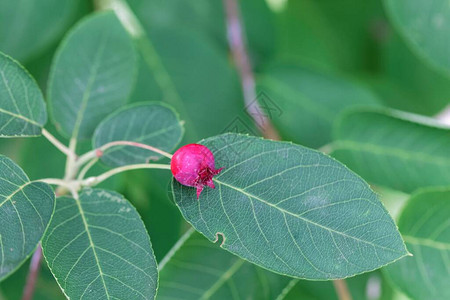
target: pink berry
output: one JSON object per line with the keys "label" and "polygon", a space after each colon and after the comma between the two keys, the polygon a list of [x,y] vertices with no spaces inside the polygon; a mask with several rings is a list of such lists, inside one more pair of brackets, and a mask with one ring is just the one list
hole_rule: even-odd
{"label": "pink berry", "polygon": [[173,175],[178,182],[186,186],[197,187],[197,199],[198,199],[205,185],[214,189],[215,186],[212,180],[214,176],[220,173],[223,168],[215,169],[215,163],[213,154],[207,147],[199,144],[188,144],[178,149],[174,154],[171,161],[171,170]]}

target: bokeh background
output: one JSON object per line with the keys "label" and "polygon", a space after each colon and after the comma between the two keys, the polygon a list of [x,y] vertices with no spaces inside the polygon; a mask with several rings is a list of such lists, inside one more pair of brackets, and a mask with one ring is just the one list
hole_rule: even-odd
{"label": "bokeh background", "polygon": [[[257,100],[284,139],[313,148],[325,147],[331,140],[333,122],[339,113],[352,106],[389,107],[428,116],[445,119],[443,112],[450,102],[450,77],[415,52],[393,25],[381,0],[240,0],[239,4],[250,58],[257,85]],[[176,108],[185,122],[186,132],[184,144],[231,130],[252,134],[259,134],[245,108],[239,76],[232,59],[227,41],[225,12],[221,0],[127,0],[129,5],[142,24],[154,49],[146,54],[162,68],[150,68],[141,53],[139,72],[130,102],[157,100],[167,102]],[[76,22],[96,9],[94,1],[78,0],[0,0],[0,50],[21,62],[36,79],[45,94],[47,79],[52,58],[62,38]],[[157,259],[161,260],[186,229],[187,225],[168,195],[169,174],[156,170],[142,170],[119,175],[105,182],[102,186],[119,191],[137,207],[148,229]],[[31,179],[46,177],[59,177],[63,176],[64,156],[42,137],[31,139],[0,139],[0,152],[10,157],[22,166]],[[0,300],[20,299],[28,268],[27,262],[19,271],[0,284]],[[38,280],[35,299],[65,299],[45,265]],[[296,287],[307,299],[333,299],[334,295],[331,283],[301,283]],[[355,299],[371,299],[367,293],[367,280],[375,280],[378,284],[385,279],[375,273],[350,279],[350,287]],[[172,86],[161,86],[156,78],[162,72],[171,78]],[[394,292],[386,285],[385,289],[371,293],[391,300]],[[404,199],[404,194],[385,191],[389,198]],[[90,141],[86,141],[78,151],[91,149]],[[48,122],[49,131],[64,140]],[[97,173],[103,169],[100,164],[90,172]]]}

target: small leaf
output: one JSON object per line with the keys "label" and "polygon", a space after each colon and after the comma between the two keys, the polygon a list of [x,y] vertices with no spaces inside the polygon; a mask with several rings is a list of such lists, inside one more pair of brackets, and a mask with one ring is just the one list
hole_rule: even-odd
{"label": "small leaf", "polygon": [[211,149],[216,159],[216,166],[225,169],[214,178],[215,189],[206,188],[197,201],[194,188],[183,186],[173,180],[172,187],[176,202],[185,218],[199,231],[212,241],[222,234],[224,239],[222,247],[247,260],[272,271],[291,276],[307,279],[332,279],[346,277],[376,269],[394,261],[407,254],[404,244],[391,218],[375,194],[364,181],[340,163],[319,152],[290,143],[265,140],[254,137],[232,134],[226,134],[204,140],[200,142]]}
{"label": "small leaf", "polygon": [[[95,148],[99,147],[113,141],[131,141],[149,145],[165,151],[172,151],[180,141],[183,133],[183,128],[177,115],[173,109],[168,106],[161,103],[142,103],[130,105],[109,116],[96,129],[93,140],[93,144]],[[151,160],[157,160],[161,155],[151,151],[140,148],[129,146],[115,146],[105,151],[101,158],[103,162],[110,166],[120,166],[130,164],[145,163]]]}
{"label": "small leaf", "polygon": [[31,182],[26,175],[11,159],[0,155],[0,281],[17,269],[30,255],[36,247],[41,239],[47,227],[54,209],[54,194],[49,185],[41,182]]}
{"label": "small leaf", "polygon": [[136,55],[130,38],[113,12],[94,14],[78,23],[66,37],[58,49],[53,62],[49,80],[48,93],[48,99],[52,119],[61,133],[70,138],[87,139],[91,137],[98,123],[108,115],[121,106],[126,103],[134,83],[136,67]]}
{"label": "small leaf", "polygon": [[47,120],[47,115],[44,100],[41,92],[35,81],[21,65],[9,57],[0,52],[0,137],[25,136],[35,136],[40,135],[42,128]]}
{"label": "small leaf", "polygon": [[289,65],[278,65],[268,70],[259,82],[260,93],[258,99],[263,110],[277,127],[282,135],[288,140],[294,141],[312,147],[319,147],[331,141],[331,135],[332,123],[340,112],[350,107],[361,106],[378,106],[377,99],[371,91],[363,86],[349,80],[309,68]]}
{"label": "small leaf", "polygon": [[58,198],[54,215],[42,243],[44,255],[51,270],[65,294],[71,299],[115,299],[155,299],[158,276],[156,264],[149,238],[144,225],[134,207],[122,196],[114,192],[98,189],[86,189],[80,195],[78,200],[67,196]]}
{"label": "small leaf", "polygon": [[397,111],[381,110],[356,110],[346,114],[338,121],[335,129],[332,155],[344,163],[367,180],[376,184],[407,192],[411,192],[420,187],[444,185],[450,183],[450,129],[440,126],[435,120],[420,116]]}
{"label": "small leaf", "polygon": [[444,0],[425,1],[415,0],[385,0],[385,5],[389,16],[392,22],[397,28],[402,36],[406,39],[412,49],[417,55],[436,68],[448,75],[450,74],[450,61],[448,53],[448,36],[450,33],[450,11],[448,8],[448,1]]}
{"label": "small leaf", "polygon": [[436,299],[450,299],[450,290],[448,286],[450,275],[450,222],[449,218],[450,206],[450,188],[429,188],[416,193],[411,197],[403,211],[399,220],[399,229],[407,245],[413,256],[404,258],[388,267],[386,271],[392,281],[398,287],[406,294],[413,299],[421,300]]}
{"label": "small leaf", "polygon": [[219,300],[238,299],[262,299],[275,300],[291,282],[292,278],[279,275],[260,268],[224,251],[217,245],[212,245],[206,238],[190,229],[172,249],[160,265],[160,286],[158,290],[158,300],[182,299],[186,300],[213,299]]}

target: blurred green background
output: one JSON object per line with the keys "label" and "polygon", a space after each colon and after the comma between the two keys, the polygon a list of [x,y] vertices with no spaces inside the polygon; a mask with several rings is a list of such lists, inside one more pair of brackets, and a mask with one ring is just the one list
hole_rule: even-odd
{"label": "blurred green background", "polygon": [[[385,7],[381,0],[240,0],[240,5],[250,54],[259,92],[276,107],[277,113],[270,117],[283,138],[310,147],[319,148],[331,142],[331,126],[339,112],[354,106],[388,107],[434,117],[450,103],[450,77],[414,51],[388,19]],[[186,135],[183,143],[192,142],[233,129],[237,118],[239,131],[252,134],[257,132],[245,112],[239,78],[230,55],[226,35],[226,25],[222,0],[127,0],[129,5],[142,24],[155,51],[154,56],[163,66],[173,83],[172,97],[166,99],[167,90],[159,85],[155,77],[157,73],[148,66],[141,54],[138,78],[130,102],[165,100],[177,108],[186,124]],[[95,10],[92,0],[0,0],[0,50],[20,61],[34,76],[45,93],[50,64],[56,48],[69,28],[81,18]],[[188,227],[168,195],[169,172],[154,170],[144,170],[118,175],[101,185],[120,192],[135,205],[147,226],[157,259],[161,260]],[[42,137],[31,139],[0,139],[0,152],[19,163],[32,180],[41,177],[59,177],[63,176],[64,156]],[[354,299],[392,299],[394,291],[385,284],[379,297],[370,298],[367,293],[367,278],[384,282],[379,272],[348,280]],[[0,300],[20,299],[28,268],[27,262],[20,270],[0,284]],[[65,299],[45,265],[38,280],[35,299]],[[309,299],[328,299],[333,293],[330,283],[305,283],[296,286],[295,290]],[[391,192],[388,199],[404,199],[404,194]],[[64,140],[48,122],[49,131]],[[100,165],[90,171],[97,173],[104,168]],[[88,140],[80,149],[91,149]]]}

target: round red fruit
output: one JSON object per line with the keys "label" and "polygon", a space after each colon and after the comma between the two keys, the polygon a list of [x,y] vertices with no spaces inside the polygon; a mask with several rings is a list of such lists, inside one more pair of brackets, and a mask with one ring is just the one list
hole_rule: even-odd
{"label": "round red fruit", "polygon": [[215,169],[215,162],[213,154],[206,146],[198,144],[188,144],[178,149],[174,154],[171,161],[171,170],[173,175],[178,182],[186,186],[197,187],[197,199],[198,199],[205,185],[211,188],[215,188],[212,178],[221,172],[223,168]]}

